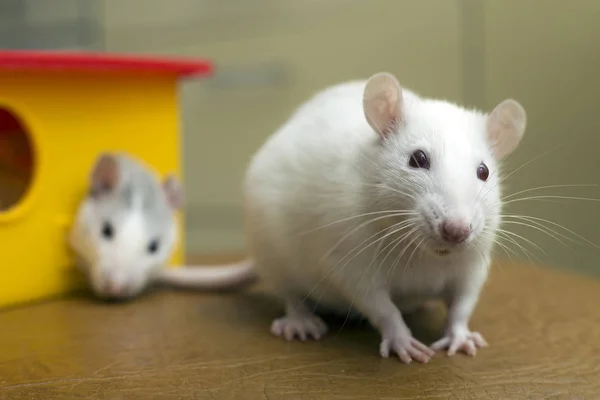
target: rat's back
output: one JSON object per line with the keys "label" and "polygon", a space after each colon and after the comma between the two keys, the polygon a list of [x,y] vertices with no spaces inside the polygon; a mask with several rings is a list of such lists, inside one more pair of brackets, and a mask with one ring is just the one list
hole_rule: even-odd
{"label": "rat's back", "polygon": [[340,183],[347,185],[351,183],[354,173],[350,159],[358,156],[360,141],[371,136],[367,133],[370,128],[365,120],[362,109],[363,80],[336,85],[318,93],[298,108],[295,112],[263,145],[253,157],[247,170],[245,186],[246,205],[264,209],[261,213],[280,213],[285,209],[293,209],[303,214],[312,207],[323,207],[330,202],[325,199],[336,192]]}
{"label": "rat's back", "polygon": [[318,93],[298,108],[286,122],[268,139],[254,156],[248,168],[246,178],[246,195],[251,199],[261,197],[268,201],[281,195],[292,196],[303,187],[310,186],[313,190],[319,191],[319,185],[326,184],[325,189],[343,177],[347,180],[349,171],[347,167],[349,158],[354,157],[360,146],[360,141],[371,136],[367,133],[370,129],[362,112],[362,97],[365,81],[354,81],[333,86]]}
{"label": "rat's back", "polygon": [[307,280],[303,286],[315,285],[311,281],[319,275],[316,270],[313,278],[305,267],[315,261],[310,257],[331,244],[317,232],[308,236],[303,233],[357,212],[357,200],[361,186],[355,160],[359,157],[365,142],[377,139],[364,116],[362,101],[365,81],[354,81],[332,86],[318,93],[298,108],[288,121],[266,141],[253,158],[248,167],[245,184],[246,229],[249,247],[264,280],[268,281],[276,275],[273,266],[281,273],[299,268],[303,269],[303,273],[296,276],[281,276],[277,281],[290,281]]}

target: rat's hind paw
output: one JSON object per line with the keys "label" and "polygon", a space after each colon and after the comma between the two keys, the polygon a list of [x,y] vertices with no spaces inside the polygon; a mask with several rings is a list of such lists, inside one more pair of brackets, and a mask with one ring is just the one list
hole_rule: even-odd
{"label": "rat's hind paw", "polygon": [[453,356],[458,351],[462,351],[471,356],[475,356],[478,348],[486,347],[488,345],[484,338],[477,332],[471,332],[467,329],[458,329],[447,334],[441,339],[431,345],[432,350],[439,350],[448,348],[447,356]]}
{"label": "rat's hind paw", "polygon": [[304,341],[311,337],[316,340],[320,339],[328,330],[327,326],[322,319],[314,315],[297,315],[289,316],[290,315],[274,320],[271,326],[271,333],[277,336],[283,336],[286,340],[290,341],[296,338]]}

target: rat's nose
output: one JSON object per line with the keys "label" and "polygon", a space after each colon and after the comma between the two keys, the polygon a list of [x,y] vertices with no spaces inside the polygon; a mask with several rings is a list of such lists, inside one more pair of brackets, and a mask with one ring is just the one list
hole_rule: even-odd
{"label": "rat's nose", "polygon": [[105,280],[102,291],[104,296],[113,297],[119,297],[124,295],[127,291],[127,285],[119,280],[114,279],[111,277],[109,277]]}
{"label": "rat's nose", "polygon": [[465,241],[469,236],[471,231],[471,227],[465,223],[454,221],[448,220],[443,222],[441,226],[441,233],[444,240],[453,243],[461,243]]}
{"label": "rat's nose", "polygon": [[112,296],[116,296],[120,294],[121,293],[123,289],[123,285],[120,285],[113,281],[108,281],[105,286],[105,290],[104,288],[105,293]]}

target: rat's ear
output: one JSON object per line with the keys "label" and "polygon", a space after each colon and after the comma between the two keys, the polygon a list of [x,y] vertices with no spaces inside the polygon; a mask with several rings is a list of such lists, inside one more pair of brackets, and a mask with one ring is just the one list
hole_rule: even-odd
{"label": "rat's ear", "polygon": [[174,209],[180,209],[183,205],[183,189],[179,180],[173,175],[169,174],[164,178],[162,185],[163,190],[166,196],[168,202],[170,206]]}
{"label": "rat's ear", "polygon": [[487,118],[486,127],[488,138],[494,154],[497,159],[502,159],[514,151],[520,142],[525,132],[526,126],[526,113],[523,107],[517,101],[510,99],[506,99],[494,108]]}
{"label": "rat's ear", "polygon": [[402,109],[403,102],[402,89],[397,79],[390,73],[382,72],[374,75],[368,79],[363,96],[363,107],[366,119],[371,127],[383,137],[395,132],[403,120]]}
{"label": "rat's ear", "polygon": [[91,178],[91,195],[94,196],[104,193],[113,191],[117,187],[120,178],[119,163],[117,157],[111,154],[104,153],[98,157],[92,171]]}

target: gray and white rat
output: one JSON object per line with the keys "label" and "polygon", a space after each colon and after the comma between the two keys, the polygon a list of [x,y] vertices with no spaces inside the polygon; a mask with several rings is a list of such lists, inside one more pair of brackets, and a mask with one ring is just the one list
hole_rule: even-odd
{"label": "gray and white rat", "polygon": [[[385,358],[394,352],[405,364],[415,360],[426,363],[436,350],[447,349],[450,356],[460,350],[472,355],[487,343],[479,333],[470,330],[469,321],[487,276],[501,208],[499,161],[516,149],[525,131],[527,114],[519,103],[510,99],[503,101],[488,114],[464,108],[446,101],[424,98],[402,87],[394,76],[388,73],[377,73],[367,80],[342,83],[320,92],[297,110],[286,123],[267,140],[249,164],[244,185],[245,222],[250,256],[246,263],[254,262],[254,268],[226,267],[220,274],[238,273],[238,280],[255,273],[284,301],[286,314],[272,322],[271,332],[289,339],[319,338],[327,332],[327,325],[307,304],[307,300],[344,315],[354,312],[366,317],[381,335],[380,354]],[[445,335],[429,347],[415,339],[403,319],[403,315],[433,299],[441,299],[449,306]],[[228,285],[213,275],[207,274],[195,284]]]}
{"label": "gray and white rat", "polygon": [[104,153],[98,157],[92,169],[88,194],[79,205],[68,240],[78,259],[78,263],[95,294],[103,298],[131,298],[144,290],[171,256],[178,239],[175,211],[181,206],[182,190],[176,178],[170,175],[160,182],[148,166],[141,161],[124,153]]}
{"label": "gray and white rat", "polygon": [[251,265],[245,262],[231,266],[226,270],[222,268],[167,268],[166,264],[172,255],[179,238],[177,226],[176,213],[182,206],[183,190],[178,180],[172,175],[167,175],[161,182],[152,168],[141,160],[125,153],[102,153],[96,160],[91,171],[87,196],[80,203],[67,241],[77,257],[78,265],[86,277],[90,287],[98,297],[106,299],[131,299],[138,295],[151,284],[163,284],[184,287],[190,282],[194,282],[194,288],[211,287],[215,278],[220,285],[234,286],[238,283],[246,283],[246,278],[240,278]]}

